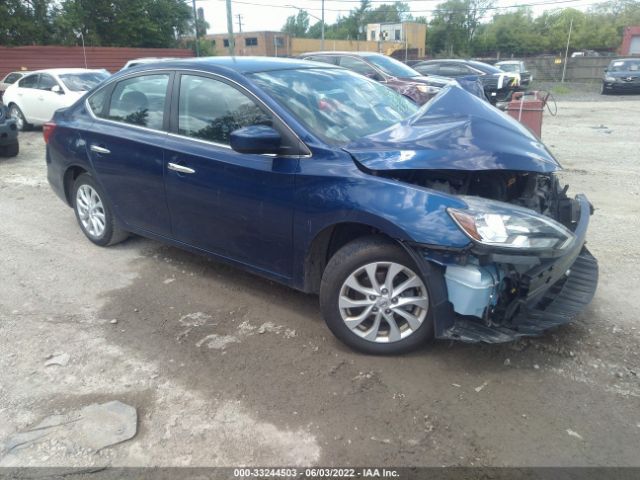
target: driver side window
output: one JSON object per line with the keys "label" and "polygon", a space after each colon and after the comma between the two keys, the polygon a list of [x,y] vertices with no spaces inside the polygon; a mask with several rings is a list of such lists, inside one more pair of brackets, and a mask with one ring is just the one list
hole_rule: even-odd
{"label": "driver side window", "polygon": [[345,68],[349,69],[367,77],[376,80],[380,81],[381,80],[380,76],[375,69],[363,61],[352,57],[343,56],[345,57],[340,57],[339,65]]}
{"label": "driver side window", "polygon": [[253,125],[264,125],[273,126],[271,116],[266,113],[250,98],[235,88],[223,82],[211,78],[194,75],[182,75],[180,82],[178,130],[181,135],[205,140],[224,145],[230,145],[230,133],[240,128]]}
{"label": "driver side window", "polygon": [[38,85],[37,89],[41,90],[50,91],[53,87],[58,85],[57,81],[51,76],[46,74],[41,74],[39,78]]}

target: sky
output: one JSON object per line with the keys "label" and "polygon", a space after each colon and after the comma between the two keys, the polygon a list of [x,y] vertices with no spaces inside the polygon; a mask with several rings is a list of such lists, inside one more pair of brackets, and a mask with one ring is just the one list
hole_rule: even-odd
{"label": "sky", "polygon": [[[322,0],[232,0],[232,13],[234,17],[234,32],[238,32],[238,14],[241,15],[242,31],[281,30],[288,16],[296,14],[299,9],[304,9],[311,15],[311,25],[321,16],[321,8]],[[507,12],[513,5],[531,5],[534,15],[538,15],[547,10],[569,7],[585,10],[591,5],[598,3],[603,0],[497,0],[496,6],[500,8],[492,12]],[[210,26],[208,33],[223,33],[227,31],[226,9],[225,0],[196,0],[196,6],[204,8],[205,18]],[[325,0],[325,22],[329,24],[334,23],[338,16],[346,16],[352,8],[356,8],[359,4],[359,0]],[[441,0],[405,0],[410,6],[414,17],[423,16],[430,18],[431,12]],[[375,6],[392,1],[373,0],[371,5]]]}

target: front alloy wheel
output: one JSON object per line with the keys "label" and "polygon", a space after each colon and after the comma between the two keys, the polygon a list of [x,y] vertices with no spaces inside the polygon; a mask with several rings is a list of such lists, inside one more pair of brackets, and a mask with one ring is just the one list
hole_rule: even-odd
{"label": "front alloy wheel", "polygon": [[394,354],[406,352],[422,345],[433,336],[433,322],[427,285],[409,254],[399,245],[386,237],[372,236],[357,239],[347,244],[331,257],[323,274],[320,290],[320,300],[323,316],[328,326],[337,337],[352,348],[371,354]]}
{"label": "front alloy wheel", "polygon": [[339,301],[340,314],[346,326],[355,334],[368,341],[379,343],[396,342],[411,335],[420,328],[426,317],[429,306],[428,293],[422,280],[415,272],[403,265],[392,262],[375,262],[360,267],[350,274],[342,285]]}

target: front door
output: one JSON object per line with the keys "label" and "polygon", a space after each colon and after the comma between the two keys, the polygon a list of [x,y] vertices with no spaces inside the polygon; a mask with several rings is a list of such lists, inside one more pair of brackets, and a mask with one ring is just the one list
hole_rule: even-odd
{"label": "front door", "polygon": [[247,125],[268,124],[276,127],[275,120],[259,102],[242,90],[218,77],[185,73],[175,80],[173,97],[171,134],[166,142],[165,167],[167,199],[171,215],[173,236],[181,242],[235,260],[276,276],[286,278],[291,277],[293,200],[294,175],[297,169],[298,159],[254,154],[239,154],[229,147],[229,135],[234,130]]}
{"label": "front door", "polygon": [[93,166],[119,218],[132,230],[140,230],[164,236],[170,236],[170,221],[164,189],[164,145],[167,135],[165,128],[165,110],[169,110],[167,92],[171,76],[169,72],[140,75],[122,80],[110,88],[100,90],[89,99],[89,105],[96,119],[90,130],[84,133]]}
{"label": "front door", "polygon": [[[48,121],[52,118],[54,112],[59,109],[69,105],[65,100],[66,94],[54,77],[48,74],[40,74],[38,84],[36,95],[34,119],[40,123],[44,123]],[[51,91],[56,85],[60,89],[58,92]]]}

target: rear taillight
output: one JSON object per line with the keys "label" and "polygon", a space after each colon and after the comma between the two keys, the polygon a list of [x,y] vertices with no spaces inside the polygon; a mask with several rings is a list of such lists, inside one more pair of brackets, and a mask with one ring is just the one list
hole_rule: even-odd
{"label": "rear taillight", "polygon": [[54,131],[57,125],[53,122],[46,122],[43,126],[43,135],[45,143],[48,143],[50,138]]}

